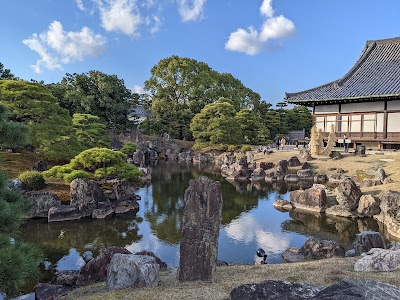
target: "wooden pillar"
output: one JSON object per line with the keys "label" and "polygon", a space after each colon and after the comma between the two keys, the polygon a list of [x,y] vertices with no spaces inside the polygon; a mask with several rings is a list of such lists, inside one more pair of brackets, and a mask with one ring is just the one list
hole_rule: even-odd
{"label": "wooden pillar", "polygon": [[386,139],[387,137],[388,118],[387,105],[387,101],[385,101],[384,104],[384,116],[383,133],[383,138]]}

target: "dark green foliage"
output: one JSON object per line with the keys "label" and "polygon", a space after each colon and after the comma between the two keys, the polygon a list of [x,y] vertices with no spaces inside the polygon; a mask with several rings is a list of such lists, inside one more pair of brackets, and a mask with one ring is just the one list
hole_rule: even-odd
{"label": "dark green foliage", "polygon": [[9,111],[8,120],[26,124],[29,126],[29,143],[35,147],[46,156],[49,160],[65,160],[70,158],[79,153],[81,147],[76,138],[72,126],[72,120],[67,111],[59,107],[56,100],[49,91],[41,84],[22,81],[8,80],[0,80],[0,105],[4,105]]}
{"label": "dark green foliage", "polygon": [[260,96],[256,93],[247,88],[238,80],[231,75],[225,73],[221,74],[211,69],[206,63],[187,58],[182,58],[177,56],[173,56],[168,58],[160,60],[158,64],[151,69],[151,78],[145,82],[145,89],[150,92],[150,96],[145,104],[150,107],[154,117],[141,124],[140,127],[148,133],[153,133],[162,134],[166,131],[173,138],[190,140],[193,138],[191,133],[190,126],[192,118],[202,110],[206,105],[216,103],[220,97],[231,99],[234,108],[237,112],[242,108],[246,108],[257,107],[260,101]]}
{"label": "dark green foliage", "polygon": [[127,155],[129,157],[130,157],[135,153],[137,149],[137,145],[133,143],[128,143],[124,144],[124,145],[120,151]]}
{"label": "dark green foliage", "polygon": [[6,293],[8,297],[15,296],[18,292],[18,288],[24,284],[28,278],[37,274],[39,264],[42,259],[42,255],[39,249],[32,245],[21,243],[15,240],[15,231],[17,231],[22,221],[23,215],[29,210],[30,206],[28,202],[19,193],[9,190],[6,186],[6,177],[4,172],[0,169],[0,292]]}
{"label": "dark green foliage", "polygon": [[0,291],[5,293],[8,297],[17,296],[19,287],[20,287],[26,283],[27,279],[37,275],[39,270],[38,266],[42,259],[42,252],[36,247],[26,243],[14,242],[8,238],[3,238],[3,241],[0,241]]}
{"label": "dark green foliage", "polygon": [[240,126],[235,119],[236,111],[229,99],[221,98],[217,103],[207,105],[202,109],[200,113],[196,114],[192,120],[190,127],[194,136],[196,143],[205,143],[210,145],[223,144],[240,144],[242,141],[242,134]]}
{"label": "dark green foliage", "polygon": [[310,130],[312,126],[312,114],[310,110],[306,107],[304,106],[297,106],[292,109],[286,111],[286,117],[288,125],[288,129],[289,131],[294,130],[300,130],[305,129],[306,136],[310,136]]}
{"label": "dark green foliage", "polygon": [[18,123],[14,122],[10,122],[6,121],[6,108],[0,105],[0,148],[14,148],[22,146],[27,143],[28,131],[28,127],[23,124]]}
{"label": "dark green foliage", "polygon": [[72,123],[75,130],[76,136],[78,140],[83,147],[87,149],[97,147],[110,147],[111,142],[107,135],[106,125],[101,121],[99,117],[92,115],[88,114],[84,114],[74,113],[73,116]]}
{"label": "dark green foliage", "polygon": [[120,79],[115,75],[108,75],[98,71],[91,71],[87,73],[77,74],[66,74],[61,83],[50,87],[55,97],[57,97],[60,106],[68,110],[71,116],[75,113],[88,114],[94,115],[100,117],[101,121],[105,123],[107,128],[115,130],[123,130],[131,125],[128,116],[131,108],[134,104],[134,98],[130,90],[125,87],[124,81]]}
{"label": "dark green foliage", "polygon": [[45,186],[45,180],[41,172],[35,171],[27,171],[22,173],[17,177],[24,183],[26,189],[29,190],[39,190],[44,188]]}
{"label": "dark green foliage", "polygon": [[115,176],[122,179],[127,179],[137,184],[142,184],[142,174],[137,167],[125,161],[126,157],[124,153],[105,148],[92,148],[82,152],[74,158],[72,159],[70,163],[62,166],[56,166],[47,171],[43,172],[45,177],[54,177],[63,178],[65,182],[69,182],[76,178],[83,178],[104,179],[111,175]]}

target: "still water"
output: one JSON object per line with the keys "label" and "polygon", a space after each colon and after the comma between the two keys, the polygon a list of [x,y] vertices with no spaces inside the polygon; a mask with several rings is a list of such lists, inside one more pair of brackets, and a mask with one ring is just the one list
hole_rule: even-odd
{"label": "still water", "polygon": [[35,220],[27,222],[21,230],[23,240],[37,245],[43,249],[46,259],[40,281],[45,282],[50,281],[55,270],[78,270],[84,263],[82,256],[85,251],[92,251],[95,256],[103,249],[112,246],[124,246],[132,252],[147,250],[153,252],[170,267],[177,267],[179,263],[179,246],[182,212],[184,204],[183,196],[189,180],[204,175],[221,182],[223,198],[222,223],[220,229],[218,259],[232,263],[251,264],[260,259],[255,255],[257,248],[262,247],[268,255],[267,263],[281,263],[280,254],[289,247],[301,247],[308,238],[314,236],[321,238],[336,240],[348,250],[357,233],[364,230],[379,230],[377,223],[373,219],[351,220],[342,218],[332,219],[319,214],[309,214],[297,212],[281,212],[273,208],[272,204],[277,198],[289,199],[288,187],[283,185],[279,186],[246,183],[242,184],[227,182],[213,166],[196,166],[164,163],[152,168],[152,179],[149,185],[138,190],[140,210],[136,213],[128,213],[103,220],[86,220],[54,223],[49,223],[45,220]]}

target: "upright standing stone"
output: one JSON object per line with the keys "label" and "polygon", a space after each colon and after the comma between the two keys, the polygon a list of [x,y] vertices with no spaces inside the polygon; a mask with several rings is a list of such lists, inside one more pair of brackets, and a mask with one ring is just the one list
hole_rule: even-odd
{"label": "upright standing stone", "polygon": [[189,186],[184,195],[185,204],[182,221],[183,225],[182,237],[180,243],[180,265],[178,275],[179,281],[192,281],[196,280],[213,281],[214,277],[218,247],[219,228],[222,215],[222,196],[220,183],[211,180],[206,177],[201,177],[197,180],[190,180]]}

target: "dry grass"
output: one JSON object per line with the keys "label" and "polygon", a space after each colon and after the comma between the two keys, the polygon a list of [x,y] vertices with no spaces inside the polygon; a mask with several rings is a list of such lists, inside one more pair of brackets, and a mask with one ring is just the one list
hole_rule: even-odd
{"label": "dry grass", "polygon": [[393,272],[357,272],[353,271],[353,266],[357,258],[335,258],[331,259],[300,263],[273,265],[249,265],[222,267],[217,268],[215,283],[207,283],[197,282],[181,283],[177,281],[174,274],[169,271],[162,272],[160,285],[154,288],[146,288],[130,289],[106,292],[104,283],[94,285],[74,290],[67,296],[63,299],[89,299],[93,300],[104,299],[135,299],[139,300],[164,299],[229,299],[229,295],[232,289],[237,286],[248,283],[258,283],[267,280],[285,280],[323,286],[332,284],[337,282],[344,278],[349,278],[370,279],[395,285],[400,286],[400,270]]}
{"label": "dry grass", "polygon": [[[46,159],[40,154],[32,152],[15,153],[0,152],[0,168],[5,170],[9,178],[15,178],[21,173],[25,171],[31,170],[31,169],[35,162]],[[60,198],[62,202],[66,204],[70,202],[70,190],[69,185],[64,183],[62,179],[50,178],[46,180],[46,187],[45,189],[54,193]]]}

